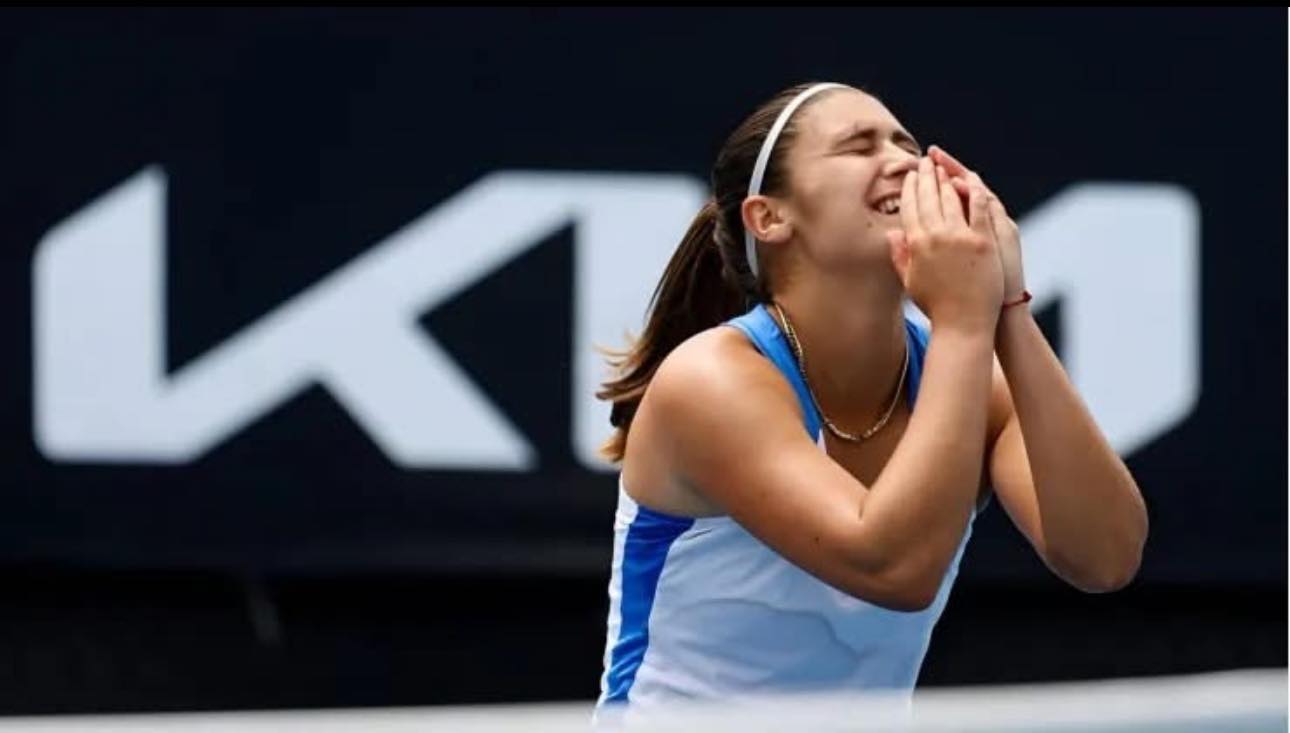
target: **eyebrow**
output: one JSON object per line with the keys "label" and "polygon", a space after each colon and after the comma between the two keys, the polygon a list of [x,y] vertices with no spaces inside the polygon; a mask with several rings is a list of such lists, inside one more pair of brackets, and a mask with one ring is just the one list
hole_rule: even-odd
{"label": "eyebrow", "polygon": [[[858,126],[852,128],[836,141],[833,147],[837,149],[860,139],[875,137],[877,130],[873,127],[864,127]],[[909,143],[917,152],[920,157],[923,153],[923,148],[912,135],[902,129],[896,129],[891,136],[898,143]]]}

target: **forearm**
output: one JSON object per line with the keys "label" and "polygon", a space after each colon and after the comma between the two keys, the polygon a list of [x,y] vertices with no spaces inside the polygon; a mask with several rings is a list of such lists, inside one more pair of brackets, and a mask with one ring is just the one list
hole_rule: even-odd
{"label": "forearm", "polygon": [[870,490],[862,509],[861,520],[878,563],[899,575],[927,582],[938,581],[960,542],[976,498],[983,458],[993,353],[992,334],[943,329],[934,331],[925,360],[917,401],[905,433],[887,465]]}
{"label": "forearm", "polygon": [[1077,585],[1091,589],[1108,589],[1125,584],[1136,572],[1147,531],[1145,504],[1129,471],[1103,436],[1025,305],[1005,309],[996,330],[996,350],[1011,392],[1034,483],[1043,532],[1045,557],[1058,573]]}

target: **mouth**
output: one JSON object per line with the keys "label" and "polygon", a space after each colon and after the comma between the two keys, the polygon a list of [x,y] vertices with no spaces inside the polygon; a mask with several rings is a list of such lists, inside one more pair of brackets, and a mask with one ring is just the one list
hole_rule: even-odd
{"label": "mouth", "polygon": [[871,208],[880,214],[888,216],[894,216],[899,214],[900,210],[900,194],[889,194],[871,203]]}

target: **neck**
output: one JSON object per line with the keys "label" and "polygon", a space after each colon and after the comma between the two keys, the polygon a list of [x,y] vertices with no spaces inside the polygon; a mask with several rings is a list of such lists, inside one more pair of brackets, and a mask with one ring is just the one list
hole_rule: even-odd
{"label": "neck", "polygon": [[853,272],[844,278],[826,276],[776,294],[775,298],[790,320],[803,352],[809,386],[826,415],[841,428],[853,432],[863,431],[885,413],[891,401],[906,355],[907,342],[902,305],[902,290],[891,273],[879,272],[867,282],[858,282]]}

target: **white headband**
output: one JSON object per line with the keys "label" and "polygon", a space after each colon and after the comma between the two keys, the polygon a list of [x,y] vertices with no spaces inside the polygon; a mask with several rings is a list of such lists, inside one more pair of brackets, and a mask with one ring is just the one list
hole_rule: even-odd
{"label": "white headband", "polygon": [[[762,144],[750,181],[747,196],[759,195],[768,162],[776,141],[792,115],[806,100],[817,93],[828,89],[844,87],[846,85],[835,83],[822,83],[811,86],[797,95],[780,113]],[[747,263],[755,279],[760,277],[757,261],[756,240],[745,226],[745,247]]]}

